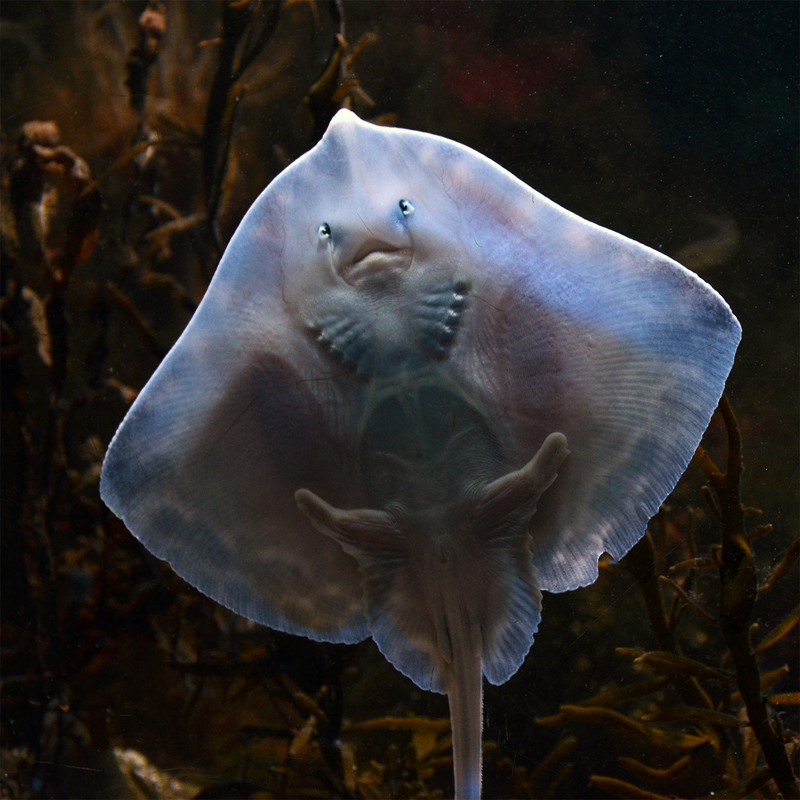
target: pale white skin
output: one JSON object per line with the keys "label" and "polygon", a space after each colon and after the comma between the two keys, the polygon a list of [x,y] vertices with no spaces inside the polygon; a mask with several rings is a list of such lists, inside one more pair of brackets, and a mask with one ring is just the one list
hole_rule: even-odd
{"label": "pale white skin", "polygon": [[101,497],[143,543],[199,589],[236,611],[278,629],[326,641],[355,642],[371,635],[392,664],[422,687],[450,695],[457,797],[479,797],[481,769],[481,675],[498,685],[515,673],[530,648],[540,616],[541,590],[563,591],[593,582],[603,550],[618,559],[635,543],[690,459],[724,386],[742,332],[728,306],[706,283],[663,255],[566,212],[478,153],[429,134],[372,126],[341,110],[319,144],[277,177],[253,205],[238,229],[193,320],[135,402],[108,449],[101,484]]}

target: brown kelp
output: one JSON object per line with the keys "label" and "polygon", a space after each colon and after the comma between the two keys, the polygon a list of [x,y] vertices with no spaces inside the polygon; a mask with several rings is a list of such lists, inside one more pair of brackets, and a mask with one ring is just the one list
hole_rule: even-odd
{"label": "brown kelp", "polygon": [[[780,708],[798,704],[798,693],[779,689],[792,688],[782,681],[791,671],[787,664],[765,673],[758,657],[796,633],[799,612],[795,609],[753,646],[753,607],[759,594],[767,602],[769,592],[796,564],[798,542],[792,543],[765,583],[759,588],[754,554],[750,542],[772,532],[772,525],[746,526],[745,519],[762,513],[756,508],[743,506],[740,497],[742,438],[729,400],[723,395],[719,412],[724,420],[728,443],[727,468],[722,472],[705,448],[699,446],[694,461],[709,482],[701,489],[721,540],[700,555],[692,518],[698,515],[696,510],[680,520],[664,509],[651,524],[648,534],[619,564],[631,575],[640,590],[658,650],[618,647],[617,654],[632,660],[634,667],[656,677],[627,686],[608,688],[576,705],[563,705],[557,714],[536,720],[541,726],[575,724],[601,726],[609,735],[628,738],[633,751],[646,753],[647,763],[619,755],[618,764],[625,777],[593,775],[589,783],[615,797],[796,797],[799,789],[791,761],[797,762],[800,737],[781,723]],[[708,663],[702,649],[696,657],[685,654],[690,649],[697,650],[696,641],[709,642],[721,634],[727,649],[719,664]],[[717,573],[718,585],[697,580],[702,571]],[[695,638],[694,647],[681,640]]]}

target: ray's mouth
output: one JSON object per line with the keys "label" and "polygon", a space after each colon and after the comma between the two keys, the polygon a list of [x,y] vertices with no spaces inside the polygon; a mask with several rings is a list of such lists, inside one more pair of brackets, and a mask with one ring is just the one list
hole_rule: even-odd
{"label": "ray's mouth", "polygon": [[374,240],[368,240],[362,244],[351,259],[339,266],[339,272],[342,278],[350,285],[359,286],[375,282],[384,281],[409,269],[412,259],[412,249],[408,247],[396,247],[382,241]]}

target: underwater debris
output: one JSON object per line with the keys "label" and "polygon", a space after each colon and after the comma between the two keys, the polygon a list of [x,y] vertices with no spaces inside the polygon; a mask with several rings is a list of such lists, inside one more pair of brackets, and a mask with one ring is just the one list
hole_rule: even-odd
{"label": "underwater debris", "polygon": [[147,95],[147,85],[150,68],[157,58],[167,28],[167,12],[165,4],[154,0],[149,0],[147,6],[140,16],[138,22],[140,37],[136,47],[131,51],[127,66],[127,75],[125,84],[130,91],[130,99],[131,105],[138,114],[142,115]]}
{"label": "underwater debris", "polygon": [[697,272],[724,265],[730,261],[739,250],[741,238],[740,231],[735,221],[727,217],[712,215],[702,215],[701,220],[714,231],[711,235],[692,242],[682,247],[675,255],[676,260],[693,271]]}
{"label": "underwater debris", "polygon": [[121,773],[125,778],[126,788],[133,798],[144,800],[151,797],[164,798],[179,798],[196,797],[202,786],[188,781],[182,780],[155,766],[141,753],[131,748],[114,747],[113,753]]}
{"label": "underwater debris", "polygon": [[30,321],[38,339],[37,352],[43,363],[48,367],[52,367],[51,343],[47,316],[44,304],[35,291],[28,286],[23,286],[20,293],[22,298],[29,304],[29,311]]}

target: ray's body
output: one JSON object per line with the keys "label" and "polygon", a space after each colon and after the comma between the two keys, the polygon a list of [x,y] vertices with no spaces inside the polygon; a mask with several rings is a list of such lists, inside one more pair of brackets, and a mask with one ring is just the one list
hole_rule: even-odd
{"label": "ray's body", "polygon": [[108,448],[101,480],[101,497],[148,548],[204,593],[253,620],[316,640],[353,643],[372,636],[389,662],[421,687],[450,695],[457,796],[476,799],[481,791],[481,677],[502,685],[523,663],[540,620],[541,590],[564,591],[593,582],[603,550],[620,559],[634,544],[689,462],[722,391],[742,332],[725,301],[704,282],[666,256],[567,212],[485,157],[455,142],[423,133],[374,126],[340,110],[320,143],[280,174],[253,204],[230,242],[204,298],[188,327],[133,404]]}

